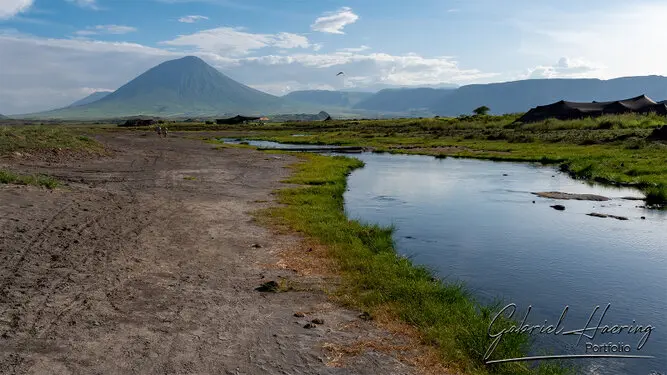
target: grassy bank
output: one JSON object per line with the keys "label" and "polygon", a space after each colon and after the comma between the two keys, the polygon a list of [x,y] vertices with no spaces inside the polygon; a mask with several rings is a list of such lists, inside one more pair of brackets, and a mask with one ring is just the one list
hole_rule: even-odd
{"label": "grassy bank", "polygon": [[650,139],[649,135],[656,126],[667,123],[667,118],[654,115],[620,115],[570,121],[550,120],[532,124],[514,124],[517,115],[429,119],[335,121],[330,122],[270,124],[262,126],[231,127],[226,130],[229,136],[269,140],[293,143],[334,144],[372,147],[377,151],[412,154],[475,158],[495,160],[535,162],[554,165],[576,178],[603,183],[637,187],[646,194],[648,203],[667,203],[667,144]]}
{"label": "grassy bank", "polygon": [[17,174],[7,170],[0,169],[0,183],[5,184],[12,184],[29,185],[40,186],[52,189],[56,188],[60,184],[57,180],[51,177],[43,175],[25,175]]}
{"label": "grassy bank", "polygon": [[[363,164],[355,159],[315,155],[302,155],[305,161],[294,166],[296,173],[286,182],[303,185],[299,187],[280,190],[277,195],[281,206],[268,210],[269,216],[326,246],[340,271],[344,283],[337,292],[340,301],[371,313],[385,312],[419,329],[426,344],[435,346],[446,365],[469,374],[562,374],[566,371],[553,363],[532,369],[523,363],[485,365],[483,358],[491,342],[486,333],[497,306],[483,306],[477,303],[461,285],[444,283],[434,278],[429,271],[396,254],[390,228],[384,228],[348,220],[343,211],[343,196],[346,186],[346,175]],[[504,338],[491,358],[509,358],[523,355],[530,345],[527,336],[512,335]],[[508,327],[512,322],[503,319],[493,327]]]}
{"label": "grassy bank", "polygon": [[91,138],[84,135],[72,128],[66,128],[62,126],[50,125],[52,126],[34,126],[0,126],[0,155],[7,155],[15,152],[24,153],[33,153],[58,150],[98,153],[103,151],[103,146]]}
{"label": "grassy bank", "polygon": [[[26,125],[16,126],[0,126],[0,156],[13,155],[21,158],[27,154],[38,156],[43,153],[56,154],[67,152],[100,153],[105,149],[101,144],[77,131],[60,126],[53,125],[45,126]],[[51,189],[56,187],[60,184],[56,179],[43,175],[28,175],[16,173],[7,169],[0,169],[0,183],[42,186]]]}

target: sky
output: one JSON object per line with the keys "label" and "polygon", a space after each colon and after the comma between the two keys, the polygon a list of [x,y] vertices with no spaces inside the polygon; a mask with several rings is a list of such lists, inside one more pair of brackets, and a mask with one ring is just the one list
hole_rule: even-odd
{"label": "sky", "polygon": [[397,86],[431,86],[497,82],[537,78],[610,78],[638,75],[667,75],[667,23],[663,19],[667,12],[667,1],[645,0],[557,0],[127,0],[0,0],[0,114],[21,114],[65,106],[96,91],[114,90],[160,62],[195,54],[230,77],[252,87],[276,95],[305,89],[348,90],[368,91]]}

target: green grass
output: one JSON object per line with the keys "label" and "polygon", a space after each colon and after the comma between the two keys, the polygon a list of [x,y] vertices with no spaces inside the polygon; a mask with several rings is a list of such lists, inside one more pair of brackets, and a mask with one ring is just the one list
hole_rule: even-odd
{"label": "green grass", "polygon": [[98,153],[103,151],[103,146],[93,139],[85,135],[80,134],[75,128],[69,128],[62,126],[52,125],[46,126],[31,125],[27,126],[0,126],[0,155],[4,155],[16,152],[35,152],[53,150],[86,151],[84,152]]}
{"label": "green grass", "polygon": [[[498,305],[484,306],[476,302],[461,284],[446,284],[433,278],[430,270],[413,264],[410,260],[397,255],[392,238],[392,228],[385,228],[350,220],[344,215],[343,202],[347,174],[363,165],[359,160],[341,157],[329,157],[310,154],[301,156],[305,161],[294,166],[296,172],[287,182],[304,186],[277,191],[279,202],[283,205],[267,210],[268,215],[295,230],[326,245],[342,274],[343,283],[336,293],[345,304],[374,313],[388,310],[397,318],[419,329],[426,343],[438,348],[443,361],[448,365],[470,374],[566,374],[565,368],[552,363],[533,370],[523,363],[484,365],[483,357],[491,341],[486,332]],[[514,335],[504,339],[494,353],[494,358],[509,358],[523,355],[529,348],[529,337]],[[512,323],[505,318],[499,326],[507,327]]]}
{"label": "green grass", "polygon": [[[646,138],[656,126],[667,123],[667,118],[655,115],[632,115],[607,116],[568,121],[550,120],[529,124],[514,124],[519,115],[491,116],[469,116],[458,118],[377,120],[340,121],[305,123],[268,124],[263,126],[233,126],[226,129],[225,136],[293,143],[330,144],[370,147],[377,151],[410,154],[422,154],[440,157],[461,157],[505,161],[535,162],[554,165],[574,177],[602,183],[636,187],[642,190],[652,203],[667,203],[667,148],[667,144]],[[308,135],[299,137],[291,136],[298,133]]]}
{"label": "green grass", "polygon": [[52,189],[56,188],[59,184],[57,180],[51,177],[43,175],[23,175],[17,174],[7,170],[0,170],[0,183],[5,184],[14,184],[27,185],[42,186],[47,188]]}

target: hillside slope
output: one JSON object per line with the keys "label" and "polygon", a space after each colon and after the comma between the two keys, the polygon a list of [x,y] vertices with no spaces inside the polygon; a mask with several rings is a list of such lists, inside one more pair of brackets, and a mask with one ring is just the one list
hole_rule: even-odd
{"label": "hillside slope", "polygon": [[638,96],[644,94],[657,101],[667,99],[667,77],[657,76],[642,76],[638,77],[627,77],[608,80],[590,79],[537,79],[489,84],[480,84],[463,86],[452,93],[440,97],[432,104],[431,109],[433,113],[444,116],[455,116],[461,114],[469,114],[476,108],[484,105],[489,107],[494,114],[525,112],[535,106],[548,104],[561,100],[580,102],[605,101],[619,100]]}
{"label": "hillside slope", "polygon": [[163,116],[201,116],[243,113],[244,114],[258,114],[283,110],[306,110],[303,105],[289,103],[283,99],[254,89],[235,81],[196,57],[189,56],[180,59],[164,62],[140,75],[117,90],[92,103],[24,116],[25,117],[78,118],[98,118],[142,115]]}

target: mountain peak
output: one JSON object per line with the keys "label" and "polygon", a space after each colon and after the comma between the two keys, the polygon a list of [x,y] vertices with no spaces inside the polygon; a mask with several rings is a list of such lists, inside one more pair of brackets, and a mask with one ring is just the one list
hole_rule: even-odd
{"label": "mountain peak", "polygon": [[283,102],[280,98],[258,91],[231,79],[196,56],[187,56],[182,58],[166,61],[148,70],[115,91],[100,98],[90,98],[70,109],[82,114],[98,117],[113,115],[118,116],[149,115],[162,116],[187,115],[193,114],[214,116],[232,112],[248,114],[259,114],[280,109]]}

